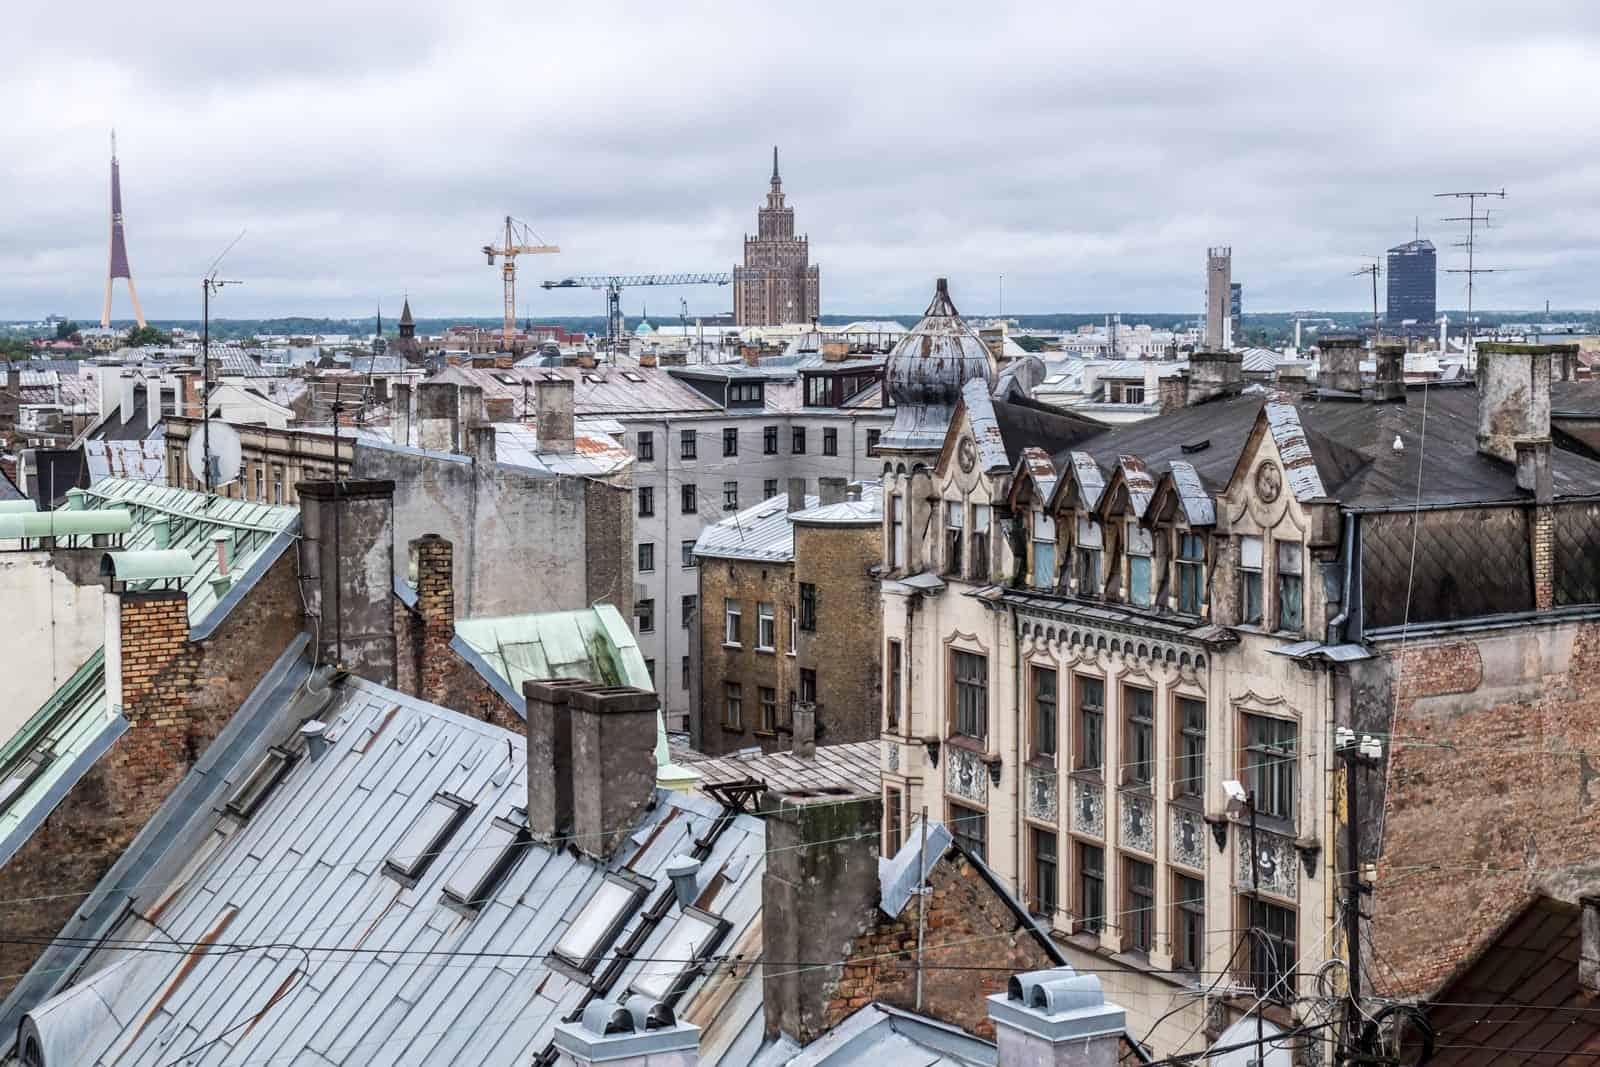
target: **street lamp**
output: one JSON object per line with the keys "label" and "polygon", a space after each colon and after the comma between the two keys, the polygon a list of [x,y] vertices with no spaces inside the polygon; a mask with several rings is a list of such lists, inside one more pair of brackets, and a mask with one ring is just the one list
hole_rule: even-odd
{"label": "street lamp", "polygon": [[[1229,818],[1236,821],[1242,816],[1248,816],[1250,837],[1250,913],[1247,936],[1254,939],[1259,915],[1259,862],[1256,813],[1256,798],[1253,790],[1247,790],[1240,781],[1229,779],[1222,783],[1227,799],[1226,811]],[[1264,1063],[1263,1005],[1272,988],[1258,990],[1258,999],[1254,1007],[1257,1035],[1255,1064]],[[1258,970],[1252,961],[1251,970],[1253,978]],[[1250,951],[1254,953],[1257,947],[1252,943]]]}

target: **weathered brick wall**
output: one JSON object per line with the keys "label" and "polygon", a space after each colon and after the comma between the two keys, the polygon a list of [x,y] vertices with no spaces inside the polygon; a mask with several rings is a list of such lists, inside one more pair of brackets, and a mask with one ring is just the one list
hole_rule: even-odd
{"label": "weathered brick wall", "polygon": [[[601,601],[613,604],[626,620],[632,616],[634,605],[634,526],[633,495],[630,487],[614,485],[597,480],[586,480],[583,484],[585,584],[589,603]],[[674,501],[660,501],[658,507],[668,506]],[[666,605],[657,605],[658,612]]]}
{"label": "weathered brick wall", "polygon": [[[297,587],[296,553],[285,551],[205,642],[190,642],[186,602],[181,594],[166,592],[134,593],[123,597],[123,705],[130,728],[56,806],[30,838],[0,870],[0,898],[8,901],[5,926],[13,939],[42,941],[75,931],[65,927],[75,911],[202,754],[301,628],[303,609]],[[7,993],[43,949],[43,944],[4,944],[0,952],[0,996]]]}
{"label": "weathered brick wall", "polygon": [[417,673],[420,698],[435,703],[443,703],[445,694],[443,684],[445,669],[451,658],[449,644],[454,635],[455,603],[454,598],[452,544],[435,534],[428,534],[410,543],[417,562],[417,611],[421,625],[421,647]]}
{"label": "weathered brick wall", "polygon": [[1568,623],[1494,632],[1463,639],[1415,642],[1392,657],[1398,694],[1389,765],[1373,932],[1379,960],[1376,972],[1380,992],[1423,992],[1434,989],[1538,891],[1569,899],[1597,888],[1585,873],[1600,850],[1600,759],[1589,754],[1600,734],[1600,623]]}
{"label": "weathered brick wall", "polygon": [[[701,684],[701,707],[691,709],[691,723],[696,749],[715,756],[758,745],[766,752],[786,750],[791,738],[783,732],[762,730],[760,689],[767,686],[776,690],[778,726],[789,727],[789,691],[798,691],[799,677],[794,658],[787,654],[791,612],[797,608],[792,565],[784,562],[762,562],[704,559],[699,567]],[[758,603],[772,603],[775,616],[774,652],[757,651]],[[742,727],[736,728],[726,725],[725,683],[740,683],[743,700]],[[740,600],[742,615],[739,648],[726,646],[726,599]],[[678,624],[679,605],[658,605],[658,626]]]}
{"label": "weathered brick wall", "polygon": [[883,637],[879,585],[868,569],[882,561],[882,541],[878,527],[798,526],[795,530],[795,582],[800,583],[813,583],[817,590],[817,630],[799,633],[799,666],[817,671],[819,742],[831,744],[875,739],[880,735]]}
{"label": "weathered brick wall", "polygon": [[[923,947],[923,1013],[992,1041],[994,1034],[984,997],[1004,990],[1012,974],[1057,966],[1043,947],[1018,921],[1012,909],[965,857],[953,852],[936,866],[928,881],[933,891],[927,898]],[[877,923],[851,943],[846,958],[860,961],[846,964],[842,978],[828,994],[827,1023],[831,1027],[874,1000],[910,1011],[916,1008],[917,905],[914,899],[896,920],[891,920],[875,909]]]}

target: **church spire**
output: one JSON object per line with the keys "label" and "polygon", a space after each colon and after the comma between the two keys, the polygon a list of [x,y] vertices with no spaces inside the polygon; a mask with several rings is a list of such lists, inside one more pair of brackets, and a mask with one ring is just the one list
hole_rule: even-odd
{"label": "church spire", "polygon": [[774,144],[773,151],[773,169],[771,179],[771,183],[775,186],[781,185],[781,180],[779,172],[778,153],[778,146]]}

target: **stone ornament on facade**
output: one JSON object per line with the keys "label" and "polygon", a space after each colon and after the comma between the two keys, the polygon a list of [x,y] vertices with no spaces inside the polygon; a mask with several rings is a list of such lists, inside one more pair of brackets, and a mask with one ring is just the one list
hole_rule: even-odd
{"label": "stone ornament on facade", "polygon": [[1072,829],[1078,833],[1101,838],[1105,837],[1105,797],[1103,785],[1075,777],[1072,781]]}
{"label": "stone ornament on facade", "polygon": [[1202,871],[1205,869],[1205,846],[1206,828],[1201,813],[1191,809],[1174,807],[1170,809],[1170,831],[1169,854],[1171,862]]}
{"label": "stone ornament on facade", "polygon": [[1153,807],[1153,799],[1147,794],[1136,792],[1126,792],[1121,795],[1119,836],[1122,846],[1153,855],[1155,835]]}
{"label": "stone ornament on facade", "polygon": [[[1292,838],[1272,832],[1257,830],[1260,847],[1259,886],[1262,891],[1290,899],[1296,899],[1298,882],[1298,859]],[[1251,834],[1243,825],[1236,827],[1240,847],[1238,851],[1238,875],[1240,888],[1248,888],[1251,883]]]}
{"label": "stone ornament on facade", "polygon": [[962,437],[957,447],[957,459],[961,470],[966,473],[971,473],[975,466],[977,458],[976,445],[970,437]]}
{"label": "stone ornament on facade", "polygon": [[1056,771],[1045,767],[1029,766],[1027,770],[1027,787],[1026,791],[1027,809],[1026,813],[1029,818],[1054,824],[1058,819],[1058,776]]}
{"label": "stone ornament on facade", "polygon": [[1255,479],[1255,489],[1258,496],[1263,502],[1270,503],[1276,501],[1281,491],[1282,479],[1281,473],[1278,467],[1270,461],[1263,461],[1257,469]]}
{"label": "stone ornament on facade", "polygon": [[949,793],[960,798],[986,804],[989,775],[982,756],[967,749],[954,746],[947,746],[946,773],[946,788]]}

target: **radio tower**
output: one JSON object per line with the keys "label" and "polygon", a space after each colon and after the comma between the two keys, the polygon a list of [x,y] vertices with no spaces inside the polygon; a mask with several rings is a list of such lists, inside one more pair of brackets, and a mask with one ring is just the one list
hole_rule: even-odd
{"label": "radio tower", "polygon": [[101,323],[102,327],[109,327],[111,322],[112,296],[112,281],[118,277],[126,280],[136,322],[141,329],[146,325],[129,264],[125,241],[124,223],[121,197],[119,164],[116,153],[115,133],[113,129],[111,136],[111,222],[109,266]]}

